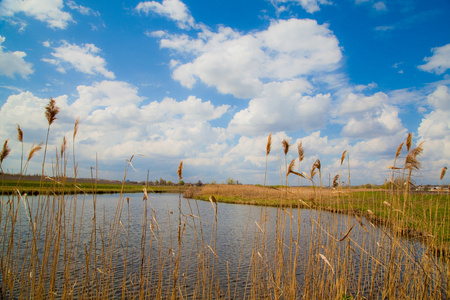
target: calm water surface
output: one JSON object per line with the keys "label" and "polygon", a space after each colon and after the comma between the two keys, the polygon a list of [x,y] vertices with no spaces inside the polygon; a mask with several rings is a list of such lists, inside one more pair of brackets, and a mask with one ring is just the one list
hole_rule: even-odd
{"label": "calm water surface", "polygon": [[[127,274],[130,293],[137,290],[139,273],[143,270],[149,274],[148,286],[159,284],[164,288],[170,287],[173,267],[178,253],[178,245],[181,244],[180,259],[180,283],[185,294],[192,295],[199,284],[198,277],[199,261],[204,261],[208,268],[216,268],[215,280],[224,292],[231,291],[231,298],[248,296],[251,283],[249,279],[252,258],[258,257],[261,248],[257,238],[264,234],[267,253],[275,253],[275,240],[283,234],[285,246],[284,253],[289,258],[290,244],[295,241],[294,245],[298,244],[298,267],[296,271],[300,288],[305,277],[306,263],[309,255],[331,257],[344,250],[344,246],[350,246],[352,252],[351,269],[369,268],[374,265],[372,260],[381,249],[389,249],[393,244],[386,229],[374,226],[364,219],[358,220],[351,216],[305,209],[281,210],[272,208],[220,203],[215,207],[209,202],[186,199],[177,194],[149,194],[149,201],[143,201],[143,194],[125,194],[121,203],[119,195],[104,195],[77,197],[75,202],[72,196],[67,196],[66,209],[70,213],[67,217],[67,224],[72,224],[73,207],[76,207],[76,219],[74,231],[80,242],[76,246],[77,260],[72,271],[76,274],[83,274],[86,249],[91,245],[95,246],[98,262],[93,268],[99,273],[107,272],[103,269],[112,264],[105,263],[105,249],[114,249],[111,253],[114,279],[117,289],[116,297],[121,295],[122,278]],[[403,250],[413,260],[420,261],[425,249],[418,241],[401,239],[395,243],[400,243]],[[366,291],[370,284],[370,279],[363,276],[370,273],[363,271],[361,275],[356,272],[345,276],[354,276],[354,285],[367,285]],[[26,214],[23,209],[19,217],[21,221],[16,230],[25,237],[29,228]],[[342,238],[353,225],[353,228],[345,241],[336,243],[336,239]],[[123,204],[121,214],[117,216],[118,204]],[[117,230],[116,239],[111,239],[109,234]],[[382,281],[382,270],[374,275]],[[35,212],[36,208],[29,197],[30,204]],[[283,233],[277,232],[275,228],[283,228]],[[330,253],[330,244],[336,245],[331,250],[336,253]],[[199,253],[203,254],[203,260],[199,260]],[[327,268],[325,261],[321,267]]]}

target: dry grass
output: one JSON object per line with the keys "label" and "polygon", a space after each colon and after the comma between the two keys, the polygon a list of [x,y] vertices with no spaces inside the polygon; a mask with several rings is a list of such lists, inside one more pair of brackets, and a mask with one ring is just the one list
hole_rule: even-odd
{"label": "dry grass", "polygon": [[[96,181],[97,166],[92,170],[92,194],[80,193],[72,195],[65,195],[68,159],[65,137],[52,165],[52,186],[45,186],[42,180],[40,196],[31,199],[22,193],[18,184],[15,195],[3,196],[0,206],[0,298],[57,299],[102,299],[111,298],[134,299],[235,299],[239,298],[266,299],[448,299],[450,274],[449,261],[447,255],[435,256],[430,249],[413,246],[402,238],[402,230],[391,230],[396,227],[405,229],[415,222],[426,227],[430,244],[441,245],[444,241],[437,238],[440,230],[449,232],[448,204],[433,197],[423,208],[407,190],[397,188],[383,191],[354,190],[340,187],[335,190],[322,188],[320,159],[315,161],[309,174],[294,171],[295,159],[288,167],[286,162],[286,185],[281,188],[235,185],[207,185],[201,188],[189,190],[190,196],[210,201],[212,220],[201,214],[198,202],[184,200],[178,195],[179,209],[176,223],[171,216],[174,212],[169,210],[162,215],[155,212],[150,198],[144,188],[140,228],[131,227],[130,221],[138,216],[130,215],[130,202],[124,195],[126,177],[133,157],[126,161],[122,187],[112,219],[106,220],[104,211],[97,206]],[[249,214],[246,227],[238,229],[244,232],[242,251],[234,254],[239,258],[239,266],[231,266],[218,255],[217,240],[221,207],[219,202],[258,204],[259,217],[252,219]],[[418,160],[423,144],[411,151],[411,134],[406,142],[408,152],[404,167],[398,167],[394,161],[392,181],[404,177],[409,184],[414,170],[421,166]],[[288,187],[288,177],[293,175],[309,177],[312,187]],[[47,142],[51,126],[59,111],[52,98],[44,113],[48,121]],[[365,210],[371,217],[328,215],[322,214],[324,209],[336,211],[346,209],[352,212]],[[350,184],[350,165],[348,151],[341,156],[341,166],[346,158],[348,163],[348,184]],[[40,144],[31,148],[27,162],[42,148]],[[251,255],[249,261],[243,262],[244,247],[250,247]],[[390,221],[390,226],[377,225],[372,221],[383,218]],[[282,145],[286,159],[290,143],[283,141]],[[140,236],[138,244],[130,244],[132,234]],[[1,162],[7,157],[7,142],[4,143]],[[186,201],[189,213],[182,213],[181,202]],[[177,169],[178,178],[182,179],[183,162]],[[269,134],[266,157],[270,154],[271,138]],[[299,162],[303,160],[304,154],[299,143]],[[44,172],[47,144],[45,143],[42,176]],[[84,211],[88,200],[93,211]],[[318,171],[320,184],[315,184],[314,178]],[[78,119],[74,127],[74,141],[78,128]],[[76,182],[76,163],[73,155],[74,174]],[[81,211],[77,210],[77,201],[82,201]],[[81,227],[88,227],[90,231],[82,233]],[[318,209],[303,211],[302,207]]]}

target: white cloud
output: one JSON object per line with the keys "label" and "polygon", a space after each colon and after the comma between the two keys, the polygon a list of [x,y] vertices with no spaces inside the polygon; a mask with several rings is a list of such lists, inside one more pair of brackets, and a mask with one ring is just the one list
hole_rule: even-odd
{"label": "white cloud", "polygon": [[384,26],[379,26],[375,27],[375,30],[378,31],[389,31],[395,29],[395,27],[393,26],[386,25]]}
{"label": "white cloud", "polygon": [[339,113],[340,115],[359,114],[366,112],[372,111],[376,108],[388,102],[388,96],[382,92],[378,92],[372,96],[367,97],[361,94],[350,93],[340,107]]}
{"label": "white cloud", "polygon": [[358,117],[354,117],[348,120],[347,124],[343,128],[341,134],[347,137],[364,139],[382,136],[392,136],[399,132],[404,133],[405,130],[399,117],[397,109],[395,107],[386,105],[384,107],[373,112],[367,112]]}
{"label": "white cloud", "polygon": [[138,11],[147,14],[151,11],[174,20],[181,29],[188,29],[194,27],[195,22],[188,9],[185,4],[178,0],[164,0],[160,3],[155,1],[151,1],[139,2],[135,9]]}
{"label": "white cloud", "polygon": [[423,158],[427,162],[422,164],[425,172],[428,176],[428,178],[435,178],[436,183],[439,176],[438,172],[442,169],[443,166],[450,166],[450,91],[448,87],[449,86],[439,85],[434,92],[428,95],[427,100],[433,110],[429,113],[425,115],[418,129],[418,133],[420,140],[425,142],[424,147]]}
{"label": "white cloud", "polygon": [[72,9],[75,10],[84,15],[92,15],[99,16],[100,14],[100,13],[91,9],[91,8],[80,5],[78,5],[73,1],[67,1],[67,5]]}
{"label": "white cloud", "polygon": [[402,122],[398,115],[399,108],[390,104],[388,96],[383,93],[379,92],[371,96],[365,96],[361,94],[356,94],[350,93],[346,99],[341,103],[337,113],[337,122],[344,124],[341,134],[346,137],[360,139],[364,139],[395,135],[396,134],[405,132]]}
{"label": "white cloud", "polygon": [[[320,94],[313,96],[304,96],[300,93],[306,91],[309,86],[304,82],[298,80],[289,82],[267,84],[265,88],[264,96],[252,99],[249,104],[248,108],[242,110],[236,113],[229,124],[229,131],[245,135],[255,135],[270,131],[278,131],[282,130],[291,131],[296,131],[300,130],[309,131],[325,127],[328,118],[331,105],[331,99],[329,94]],[[298,90],[289,94],[284,88],[295,88]]]}
{"label": "white cloud", "polygon": [[71,15],[69,13],[62,11],[63,5],[63,0],[29,0],[25,1],[19,0],[3,0],[0,4],[0,17],[11,17],[19,13],[23,13],[28,16],[33,17],[40,21],[45,22],[52,28],[64,29],[72,19]]}
{"label": "white cloud", "polygon": [[[320,10],[320,5],[324,5],[331,4],[333,3],[327,0],[276,0],[271,2],[274,4],[276,8],[281,3],[294,3],[299,5],[309,13],[313,13]],[[280,12],[285,10],[286,9],[283,5],[281,9],[282,10],[277,10]]]}
{"label": "white cloud", "polygon": [[443,85],[439,85],[433,93],[429,95],[427,99],[429,104],[430,104],[435,108],[438,110],[446,111],[450,111],[450,92],[448,87]]}
{"label": "white cloud", "polygon": [[434,108],[433,111],[426,115],[422,121],[418,131],[422,139],[446,139],[450,134],[450,92],[448,87],[442,85],[437,87],[437,89],[427,97],[428,103]]}
{"label": "white cloud", "polygon": [[45,106],[47,105],[48,101],[34,96],[31,92],[22,92],[22,93],[8,97],[5,104],[1,107],[0,114],[1,129],[0,132],[2,136],[8,136],[13,128],[16,128],[16,123],[20,122],[21,127],[32,129],[37,128],[42,129],[46,126],[44,115]]}
{"label": "white cloud", "polygon": [[169,36],[161,40],[161,47],[169,48],[182,53],[189,53],[195,57],[192,61],[178,65],[174,68],[173,77],[183,85],[190,88],[199,80],[210,86],[216,87],[219,92],[233,95],[240,98],[248,98],[257,97],[263,90],[263,82],[290,80],[295,77],[333,71],[338,67],[342,55],[337,39],[325,25],[319,25],[316,21],[307,19],[303,20],[291,19],[289,20],[274,21],[267,30],[243,35],[229,28],[221,27],[216,34],[205,30],[200,34],[198,39],[191,39],[185,35],[179,36]]}
{"label": "white cloud", "polygon": [[[71,137],[75,118],[80,116],[80,125],[77,137],[77,155],[79,160],[86,164],[95,165],[96,153],[101,163],[115,164],[120,163],[134,154],[142,154],[148,157],[158,157],[156,164],[187,157],[194,159],[203,157],[203,153],[214,153],[209,145],[222,144],[231,138],[225,129],[212,127],[209,122],[219,118],[228,111],[229,105],[215,106],[210,102],[192,96],[180,101],[169,98],[142,105],[144,99],[138,95],[137,88],[124,82],[116,81],[102,81],[89,86],[78,86],[78,98],[71,102],[66,95],[54,98],[61,111],[52,127],[50,143],[51,147],[59,146],[63,136]],[[16,135],[16,123],[20,119],[20,125],[30,143],[30,136],[38,143],[45,138],[47,124],[44,114],[48,99],[41,99],[28,92],[10,96],[0,111],[0,138],[5,139]],[[14,155],[20,155],[17,150]]]}
{"label": "white cloud", "polygon": [[433,56],[424,58],[425,64],[418,66],[418,68],[424,71],[428,72],[433,73],[433,72],[439,75],[447,71],[450,67],[450,44],[440,47],[432,48]]}
{"label": "white cloud", "polygon": [[1,36],[0,37],[0,75],[7,76],[13,78],[15,74],[19,74],[22,78],[26,79],[29,75],[33,73],[32,64],[25,61],[24,58],[26,55],[26,53],[21,51],[16,51],[12,52],[8,51],[4,51],[4,46],[1,45],[5,40],[5,37]]}
{"label": "white cloud", "polygon": [[83,118],[88,118],[91,114],[99,109],[101,111],[107,108],[118,110],[115,112],[119,112],[119,108],[130,105],[130,104],[136,106],[144,99],[137,95],[137,88],[127,83],[119,81],[103,81],[101,82],[97,82],[90,86],[81,85],[77,87],[79,98],[71,105],[72,113]]}
{"label": "white cloud", "polygon": [[378,11],[387,11],[387,8],[385,3],[381,1],[379,2],[374,3],[373,7]]}
{"label": "white cloud", "polygon": [[93,44],[84,44],[80,46],[74,44],[70,44],[65,41],[62,41],[62,45],[54,49],[55,52],[50,54],[54,57],[50,59],[46,58],[43,61],[56,65],[60,72],[65,72],[67,67],[66,66],[72,67],[80,72],[93,75],[96,74],[100,74],[109,79],[114,79],[115,77],[114,73],[106,69],[106,60],[98,55],[95,55],[102,51]]}

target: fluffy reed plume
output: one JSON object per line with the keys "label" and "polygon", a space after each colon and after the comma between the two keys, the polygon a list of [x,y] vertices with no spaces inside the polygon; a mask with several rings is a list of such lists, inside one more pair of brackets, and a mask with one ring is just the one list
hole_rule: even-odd
{"label": "fluffy reed plume", "polygon": [[395,156],[395,158],[396,160],[399,156],[401,152],[402,148],[404,144],[405,143],[401,143],[397,149]]}
{"label": "fluffy reed plume", "polygon": [[423,150],[423,148],[422,146],[424,142],[421,142],[418,146],[410,151],[409,152],[406,158],[405,163],[405,168],[410,170],[414,169],[419,170],[421,166],[421,164],[417,159],[418,156],[422,154]]}
{"label": "fluffy reed plume", "polygon": [[310,174],[310,178],[312,181],[317,172],[316,171],[316,163],[314,163],[311,169]]}
{"label": "fluffy reed plume", "polygon": [[304,158],[304,149],[302,145],[302,144],[301,140],[298,146],[298,154],[299,162],[301,162]]}
{"label": "fluffy reed plume", "polygon": [[346,156],[347,150],[346,150],[342,153],[341,160],[341,167]]}
{"label": "fluffy reed plume", "polygon": [[441,171],[440,178],[440,182],[442,180],[446,173],[447,167],[444,166]]}
{"label": "fluffy reed plume", "polygon": [[72,152],[74,168],[74,181],[76,184],[76,180],[78,171],[78,163],[76,163],[75,156],[75,138],[77,134],[79,126],[79,121],[80,117],[77,117],[77,118],[74,125],[73,138],[72,148],[73,152]]}
{"label": "fluffy reed plume", "polygon": [[292,159],[292,160],[289,165],[288,169],[286,173],[286,177],[291,174],[294,174],[301,177],[305,178],[305,176],[293,170],[295,166],[295,159]]}
{"label": "fluffy reed plume", "polygon": [[407,151],[409,152],[411,147],[412,141],[412,133],[408,133],[407,139],[406,141]]}
{"label": "fluffy reed plume", "polygon": [[33,142],[33,144],[30,150],[27,160],[27,162],[31,160],[31,159],[38,151],[42,149],[42,146],[43,142],[41,142],[41,143],[35,146]]}
{"label": "fluffy reed plume", "polygon": [[56,120],[56,116],[59,112],[59,107],[56,106],[56,103],[54,99],[52,98],[51,97],[48,105],[47,105],[45,109],[46,109],[45,115],[48,121],[49,126],[50,125]]}
{"label": "fluffy reed plume", "polygon": [[22,144],[23,142],[23,131],[21,129],[19,124],[17,124],[17,129],[18,133],[17,136],[18,142],[19,140]]}
{"label": "fluffy reed plume", "polygon": [[67,146],[65,137],[64,135],[63,140],[61,146],[61,150],[60,152],[62,158],[66,150],[66,144]]}
{"label": "fluffy reed plume", "polygon": [[50,130],[51,124],[56,120],[56,116],[59,112],[59,107],[56,106],[55,101],[53,98],[49,98],[51,99],[46,107],[45,116],[48,122],[47,136],[46,139],[44,152],[44,156],[42,166],[41,176],[44,176],[45,166],[46,155]]}
{"label": "fluffy reed plume", "polygon": [[273,132],[271,132],[268,138],[267,144],[266,147],[266,155],[267,157],[270,153],[271,149],[272,137],[271,139],[272,133]]}
{"label": "fluffy reed plume", "polygon": [[266,184],[267,173],[268,155],[270,154],[272,141],[272,131],[269,135],[266,147],[266,159],[265,168],[264,183],[264,187]]}
{"label": "fluffy reed plume", "polygon": [[8,156],[11,151],[11,150],[8,145],[8,143],[9,139],[6,139],[3,146],[0,156],[0,167],[4,159]]}
{"label": "fluffy reed plume", "polygon": [[182,175],[183,165],[183,161],[180,161],[180,162],[177,172],[179,179],[180,180],[182,180]]}
{"label": "fluffy reed plume", "polygon": [[338,186],[339,175],[338,174],[336,175],[335,176],[333,180],[333,185],[332,183],[333,188],[339,187]]}
{"label": "fluffy reed plume", "polygon": [[23,151],[24,147],[23,140],[23,131],[21,129],[19,124],[17,124],[17,132],[18,130],[17,137],[18,141],[21,142],[22,146],[21,161],[21,165],[20,169],[22,173],[23,167]]}
{"label": "fluffy reed plume", "polygon": [[293,169],[295,165],[295,159],[292,159],[292,160],[289,165],[288,170],[286,174],[286,176],[287,176],[292,173],[294,172]]}
{"label": "fluffy reed plume", "polygon": [[282,140],[282,144],[284,151],[284,153],[286,156],[289,150],[289,146],[290,148],[289,142],[285,139]]}
{"label": "fluffy reed plume", "polygon": [[74,140],[76,136],[78,131],[79,123],[79,119],[81,118],[77,117],[76,121],[75,121],[73,134],[73,138]]}
{"label": "fluffy reed plume", "polygon": [[314,162],[313,167],[314,168],[315,168],[319,170],[320,172],[321,170],[321,164],[319,159],[318,159]]}

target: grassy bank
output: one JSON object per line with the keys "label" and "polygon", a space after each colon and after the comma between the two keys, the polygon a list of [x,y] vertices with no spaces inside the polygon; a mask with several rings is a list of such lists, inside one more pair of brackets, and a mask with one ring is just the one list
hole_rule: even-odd
{"label": "grassy bank", "polygon": [[212,195],[218,202],[253,205],[279,207],[308,208],[324,210],[357,215],[362,216],[375,223],[387,225],[390,229],[403,235],[419,238],[424,242],[436,249],[448,251],[450,247],[450,214],[448,210],[450,198],[448,193],[411,193],[406,196],[403,192],[380,189],[356,189],[340,188],[332,189],[304,187],[268,187],[248,185],[208,185],[201,187],[192,187],[183,194],[187,197],[208,201]]}
{"label": "grassy bank", "polygon": [[[49,179],[42,181],[30,181],[4,180],[0,186],[0,194],[12,194],[19,190],[22,194],[26,193],[30,195],[36,195],[43,191],[46,192],[50,191],[53,193],[64,194],[93,193],[97,194],[116,193],[136,193],[143,192],[143,185],[132,183],[100,183],[93,181],[92,183],[84,182],[80,182],[74,183],[70,181],[66,182],[57,181]],[[179,186],[149,186],[147,188],[148,192],[163,193],[176,193],[180,191],[184,191],[187,187]]]}

